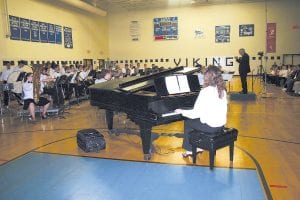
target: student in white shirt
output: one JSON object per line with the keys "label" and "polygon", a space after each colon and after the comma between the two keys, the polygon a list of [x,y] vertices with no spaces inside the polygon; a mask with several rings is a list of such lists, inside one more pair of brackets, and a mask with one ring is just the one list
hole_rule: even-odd
{"label": "student in white shirt", "polygon": [[0,79],[1,81],[6,82],[8,78],[9,75],[14,71],[12,67],[11,69],[11,65],[9,61],[4,61],[5,68],[3,70],[1,74]]}
{"label": "student in white shirt", "polygon": [[[9,76],[13,71],[13,69],[12,69],[9,61],[4,61],[5,69],[4,68],[0,77],[0,81],[4,84],[6,84]],[[3,91],[4,97],[3,95],[4,106],[8,106],[9,96],[9,94],[7,90],[5,90]]]}
{"label": "student in white shirt", "polygon": [[44,89],[49,87],[50,83],[54,83],[55,79],[51,78],[48,72],[48,69],[45,67],[43,67],[41,71],[40,78],[40,92],[41,94],[44,93]]}
{"label": "student in white shirt", "polygon": [[96,76],[95,84],[100,83],[102,83],[108,81],[112,79],[112,76],[110,72],[106,71],[104,76],[105,77],[101,78],[102,77],[101,73],[98,73]]}
{"label": "student in white shirt", "polygon": [[15,67],[13,71],[15,72],[16,71],[22,71],[20,72],[24,71],[23,68],[25,65],[25,61],[21,60],[22,61],[18,61],[18,66]]}
{"label": "student in white shirt", "polygon": [[57,64],[55,64],[54,67],[54,71],[52,73],[52,77],[51,75],[50,73],[51,78],[56,79],[60,77],[61,76],[60,71],[60,66]]}
{"label": "student in white shirt", "polygon": [[79,74],[78,79],[80,82],[84,82],[86,79],[88,75],[88,71],[87,73],[88,68],[85,66],[83,66],[82,69]]}
{"label": "student in white shirt", "polygon": [[[186,149],[186,152],[182,154],[184,158],[192,155],[192,148],[189,142],[189,133],[194,130],[202,131],[208,134],[217,132],[222,130],[227,120],[227,100],[225,83],[223,80],[221,71],[218,67],[214,66],[209,66],[204,74],[204,85],[200,92],[194,105],[193,109],[190,110],[176,109],[175,112],[179,113],[188,118],[184,122],[184,133],[183,148]],[[202,149],[197,149],[197,152],[202,152]]]}
{"label": "student in white shirt", "polygon": [[30,114],[30,118],[28,119],[35,121],[35,105],[42,106],[43,108],[42,115],[42,119],[47,119],[46,114],[49,107],[50,103],[46,98],[42,97],[39,98],[37,104],[34,100],[33,87],[33,74],[31,73],[27,73],[25,77],[25,81],[23,84],[23,90],[24,98],[23,96],[24,102],[23,109],[26,110],[28,110]]}

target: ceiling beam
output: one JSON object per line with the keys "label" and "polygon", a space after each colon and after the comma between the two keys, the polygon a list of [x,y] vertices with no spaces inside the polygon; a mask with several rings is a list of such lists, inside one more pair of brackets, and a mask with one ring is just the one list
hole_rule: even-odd
{"label": "ceiling beam", "polygon": [[75,7],[80,9],[91,13],[97,15],[102,16],[106,16],[107,14],[107,12],[106,11],[99,8],[93,6],[80,0],[58,0],[61,2]]}

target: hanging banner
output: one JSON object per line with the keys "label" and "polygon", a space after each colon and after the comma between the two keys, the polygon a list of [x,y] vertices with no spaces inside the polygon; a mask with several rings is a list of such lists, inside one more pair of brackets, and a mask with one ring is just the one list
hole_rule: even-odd
{"label": "hanging banner", "polygon": [[55,25],[55,36],[56,44],[62,44],[62,26],[58,25]]}
{"label": "hanging banner", "polygon": [[31,41],[34,42],[39,42],[40,40],[40,36],[39,23],[38,21],[30,20],[31,34]]}
{"label": "hanging banner", "polygon": [[[62,32],[63,30],[61,25],[56,25],[51,23],[41,22],[29,19],[9,15],[9,19],[10,37],[11,40],[17,40],[37,42],[48,43],[58,44],[62,44]],[[72,28],[66,27],[66,32],[64,33],[66,38],[66,44],[67,42],[66,48],[73,48],[72,33]]]}
{"label": "hanging banner", "polygon": [[55,43],[56,42],[55,39],[55,28],[54,24],[49,24],[48,22],[48,42],[51,43]]}
{"label": "hanging banner", "polygon": [[28,19],[20,18],[20,22],[21,36],[21,40],[26,41],[30,41],[30,20]]}
{"label": "hanging banner", "polygon": [[73,48],[72,33],[72,28],[66,27],[64,27],[64,44],[65,48],[71,48],[69,49]]}
{"label": "hanging banner", "polygon": [[46,43],[48,42],[48,27],[47,23],[41,22],[39,22],[40,32],[40,38],[41,42]]}
{"label": "hanging banner", "polygon": [[9,18],[10,22],[10,39],[16,40],[20,40],[20,22],[19,17],[11,16],[10,14]]}
{"label": "hanging banner", "polygon": [[266,44],[267,42],[266,51],[268,53],[275,53],[276,51],[276,23],[267,23],[267,33],[266,40],[267,38]]}

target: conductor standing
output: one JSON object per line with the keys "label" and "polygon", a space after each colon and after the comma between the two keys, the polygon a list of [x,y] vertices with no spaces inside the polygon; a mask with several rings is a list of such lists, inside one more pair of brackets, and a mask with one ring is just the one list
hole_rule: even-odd
{"label": "conductor standing", "polygon": [[241,94],[246,94],[248,93],[247,86],[247,75],[250,71],[249,59],[249,55],[244,51],[246,50],[242,48],[239,51],[239,55],[240,53],[241,57],[236,57],[236,60],[239,64],[239,72],[241,80],[242,88]]}

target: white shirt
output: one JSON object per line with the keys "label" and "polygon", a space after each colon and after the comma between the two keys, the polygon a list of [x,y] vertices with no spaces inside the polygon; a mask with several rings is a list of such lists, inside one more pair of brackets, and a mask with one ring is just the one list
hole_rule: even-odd
{"label": "white shirt", "polygon": [[65,75],[68,77],[72,75],[73,74],[75,73],[72,72],[65,72]]}
{"label": "white shirt", "polygon": [[52,78],[56,79],[57,78],[61,76],[62,75],[58,72],[54,71],[51,77]]}
{"label": "white shirt", "polygon": [[287,77],[288,75],[288,70],[284,69],[279,71],[279,76],[283,77]]}
{"label": "white shirt", "polygon": [[276,75],[276,71],[275,70],[271,70],[271,75]]}
{"label": "white shirt", "polygon": [[52,68],[50,68],[49,73],[50,77],[53,78],[54,77],[54,73],[56,71]]}
{"label": "white shirt", "polygon": [[80,75],[78,74],[81,72],[75,72],[70,82],[71,83],[76,83],[76,77]]}
{"label": "white shirt", "polygon": [[103,78],[99,79],[97,79],[95,80],[95,84],[100,83],[106,82],[107,80]]}
{"label": "white shirt", "polygon": [[24,100],[29,99],[33,99],[33,83],[30,83],[27,81],[23,83],[23,90],[24,96],[23,98]]}
{"label": "white shirt", "polygon": [[134,68],[130,68],[130,75],[132,75],[136,73],[136,69]]}
{"label": "white shirt", "polygon": [[84,81],[85,80],[87,76],[86,71],[81,71],[79,74],[79,78],[78,76],[79,81]]}
{"label": "white shirt", "polygon": [[48,76],[44,74],[41,74],[40,77],[40,93],[43,93],[43,90],[46,84],[46,81],[44,81],[48,79]]}
{"label": "white shirt", "polygon": [[22,71],[20,72],[24,71],[20,66],[16,66],[13,71],[15,72],[18,71]]}
{"label": "white shirt", "polygon": [[60,72],[58,72],[62,75],[65,75],[65,69],[66,68],[62,67],[60,68]]}
{"label": "white shirt", "polygon": [[227,121],[227,98],[225,90],[222,98],[220,100],[218,93],[217,87],[209,86],[207,87],[202,89],[199,94],[192,110],[184,110],[182,111],[182,115],[188,118],[195,119],[200,118],[201,123],[205,123],[211,127],[220,127],[225,125]]}
{"label": "white shirt", "polygon": [[8,69],[7,68],[3,70],[1,75],[0,78],[1,81],[7,81],[7,80],[9,76],[14,70],[12,68]]}

